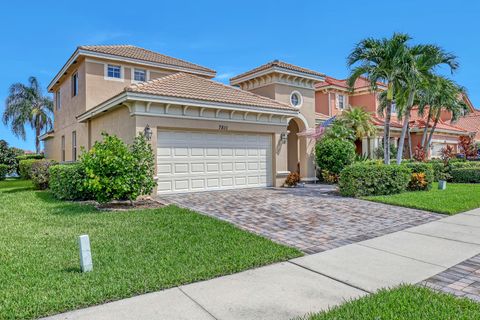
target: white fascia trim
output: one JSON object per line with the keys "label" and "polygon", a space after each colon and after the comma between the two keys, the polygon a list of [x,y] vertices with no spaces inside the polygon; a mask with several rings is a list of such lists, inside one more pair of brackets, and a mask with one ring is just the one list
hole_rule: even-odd
{"label": "white fascia trim", "polygon": [[230,104],[217,102],[203,101],[198,100],[186,99],[164,96],[158,96],[138,93],[128,92],[127,93],[128,100],[132,100],[150,102],[156,102],[161,103],[183,105],[187,105],[196,107],[217,108],[234,111],[249,111],[277,115],[297,115],[299,111],[295,110],[284,110],[258,107],[256,106],[251,106],[235,104]]}
{"label": "white fascia trim", "polygon": [[[185,99],[180,99],[172,97],[156,96],[129,92],[125,92],[95,107],[89,111],[82,114],[77,117],[78,121],[82,122],[101,113],[106,111],[115,106],[128,100],[148,102],[153,102],[177,105],[185,105],[197,107],[201,107],[234,111],[249,111],[266,114],[288,116],[298,116],[299,112],[295,110],[287,111],[289,110],[272,110],[260,107],[229,104],[211,102],[207,102]],[[152,115],[152,113],[148,113],[148,115]]]}
{"label": "white fascia trim", "polygon": [[439,143],[455,144],[459,144],[458,140],[441,139],[432,139],[432,142]]}
{"label": "white fascia trim", "polygon": [[[457,135],[463,135],[468,133],[466,130],[465,132],[450,130],[446,129],[442,129],[436,128],[435,131],[435,133],[445,133]],[[414,128],[416,129],[411,129],[410,132],[423,132],[424,128]]]}
{"label": "white fascia trim", "polygon": [[126,93],[117,96],[99,105],[84,113],[76,117],[79,122],[83,122],[99,114],[107,111],[112,107],[122,103],[126,101],[127,99]]}
{"label": "white fascia trim", "polygon": [[214,121],[227,122],[237,122],[253,124],[268,125],[272,125],[286,127],[288,126],[288,123],[279,123],[260,121],[236,120],[238,119],[215,118],[207,117],[189,116],[170,114],[159,114],[143,112],[132,112],[131,115],[140,116],[158,117],[173,118],[181,119],[200,120]]}
{"label": "white fascia trim", "polygon": [[193,69],[184,67],[174,66],[167,64],[158,63],[139,60],[131,58],[121,57],[113,55],[98,53],[80,49],[76,49],[78,50],[68,59],[66,63],[50,83],[47,88],[49,92],[54,85],[61,77],[71,65],[80,55],[88,57],[93,57],[106,59],[114,61],[127,62],[134,64],[154,67],[161,68],[169,70],[180,71],[206,76],[215,77],[216,72],[210,72]]}
{"label": "white fascia trim", "polygon": [[300,77],[312,80],[322,82],[320,81],[325,81],[325,76],[320,76],[310,75],[306,73],[290,70],[283,68],[274,66],[264,70],[256,72],[234,80],[229,82],[232,85],[238,84],[249,80],[255,78],[266,75],[272,73],[279,73],[287,75]]}
{"label": "white fascia trim", "polygon": [[349,89],[347,88],[342,87],[334,85],[330,85],[322,87],[318,88],[315,88],[315,91],[320,91],[329,89],[333,89],[341,91],[349,92]]}

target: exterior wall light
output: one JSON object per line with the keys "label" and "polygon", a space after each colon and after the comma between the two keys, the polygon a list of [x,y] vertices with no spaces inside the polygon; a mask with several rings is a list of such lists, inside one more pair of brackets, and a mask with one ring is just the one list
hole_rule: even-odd
{"label": "exterior wall light", "polygon": [[147,124],[145,128],[144,129],[144,135],[147,140],[150,141],[152,137],[152,130],[148,124]]}
{"label": "exterior wall light", "polygon": [[280,140],[282,144],[286,144],[288,141],[288,137],[289,131],[281,133],[280,138]]}

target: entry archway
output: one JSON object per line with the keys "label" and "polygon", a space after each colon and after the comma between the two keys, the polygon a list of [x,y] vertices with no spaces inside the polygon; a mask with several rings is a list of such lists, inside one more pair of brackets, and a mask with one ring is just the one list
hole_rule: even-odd
{"label": "entry archway", "polygon": [[298,133],[303,131],[306,129],[304,123],[300,119],[292,118],[289,122],[287,129],[289,133],[288,132],[287,147],[287,167],[290,172],[299,172],[302,177],[306,172],[305,164],[306,148],[306,141],[305,137],[299,137]]}

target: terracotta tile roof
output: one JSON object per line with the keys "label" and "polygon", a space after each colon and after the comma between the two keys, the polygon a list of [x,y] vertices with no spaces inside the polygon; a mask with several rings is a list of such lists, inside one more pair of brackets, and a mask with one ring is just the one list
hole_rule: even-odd
{"label": "terracotta tile roof", "polygon": [[146,82],[135,84],[125,88],[125,91],[155,95],[181,98],[240,105],[287,110],[296,111],[298,110],[291,106],[235,87],[229,86],[207,79],[187,73],[180,72]]}
{"label": "terracotta tile roof", "polygon": [[[330,86],[336,86],[348,89],[347,79],[342,80],[327,76],[325,79],[325,82],[319,82],[314,86],[318,89]],[[355,89],[369,88],[370,84],[368,80],[367,79],[363,77],[359,77],[356,81],[354,86],[354,90]],[[385,84],[384,83],[378,82],[377,84],[380,86],[385,86]]]}
{"label": "terracotta tile roof", "polygon": [[460,118],[455,124],[456,126],[464,129],[469,132],[475,132],[475,138],[476,140],[480,140],[480,110],[475,110],[474,112],[470,113],[465,116]]}
{"label": "terracotta tile roof", "polygon": [[[371,116],[373,124],[377,126],[382,126],[382,128],[385,124],[385,123],[384,119],[380,117],[376,114],[372,114],[372,116]],[[402,123],[395,121],[395,119],[391,119],[390,126],[393,128],[402,128]]]}
{"label": "terracotta tile roof", "polygon": [[274,60],[258,67],[236,76],[230,79],[231,82],[235,80],[255,73],[261,71],[266,70],[273,67],[276,67],[289,70],[292,71],[301,72],[309,75],[323,77],[325,76],[325,74],[308,69],[304,68],[278,60]]}
{"label": "terracotta tile roof", "polygon": [[99,53],[134,59],[143,61],[163,64],[178,67],[186,68],[211,73],[215,73],[215,71],[211,69],[195,64],[179,59],[168,56],[152,51],[132,45],[87,45],[83,46],[79,46],[78,49]]}

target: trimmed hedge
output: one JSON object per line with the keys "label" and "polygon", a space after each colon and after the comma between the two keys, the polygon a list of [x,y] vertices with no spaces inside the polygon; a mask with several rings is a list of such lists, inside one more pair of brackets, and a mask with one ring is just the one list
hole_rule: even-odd
{"label": "trimmed hedge", "polygon": [[355,146],[350,141],[346,140],[337,139],[329,138],[324,138],[317,143],[315,152],[317,165],[320,170],[326,170],[330,173],[338,175],[344,167],[353,163],[355,159]]}
{"label": "trimmed hedge", "polygon": [[426,184],[424,188],[418,188],[418,185],[415,184],[413,176],[412,175],[412,180],[407,189],[410,190],[414,191],[419,190],[430,190],[432,187],[434,180],[434,171],[432,165],[433,164],[422,162],[411,162],[402,164],[404,166],[410,169],[412,173],[413,174],[417,173],[421,173],[425,174],[425,180],[427,184]]}
{"label": "trimmed hedge", "polygon": [[28,159],[24,160],[21,160],[19,163],[19,174],[22,179],[31,179],[31,172],[33,164],[40,160],[34,159]]}
{"label": "trimmed hedge", "polygon": [[357,163],[347,167],[341,172],[339,182],[339,188],[341,196],[347,196],[354,197],[376,195],[385,195],[399,193],[406,191],[408,185],[411,179],[412,170],[405,166],[377,164],[379,165]]}
{"label": "trimmed hedge", "polygon": [[49,169],[50,180],[49,185],[50,190],[57,199],[64,200],[88,200],[94,198],[86,189],[84,185],[86,176],[85,170],[83,164],[79,162],[76,163],[62,164],[51,166]]}
{"label": "trimmed hedge", "polygon": [[8,165],[4,164],[0,164],[0,181],[3,180],[5,180],[6,176],[10,171],[10,167]]}
{"label": "trimmed hedge", "polygon": [[17,174],[21,176],[20,167],[20,161],[25,160],[37,160],[44,159],[44,155],[42,154],[27,154],[25,155],[21,155],[16,157],[16,165],[14,169],[15,170]]}
{"label": "trimmed hedge", "polygon": [[456,169],[453,169],[451,173],[452,177],[452,182],[459,183],[480,183],[480,168],[460,168]]}
{"label": "trimmed hedge", "polygon": [[55,164],[55,161],[51,160],[41,159],[43,160],[35,160],[32,165],[31,170],[31,176],[32,182],[35,188],[35,189],[44,190],[48,188],[49,184],[49,167]]}

